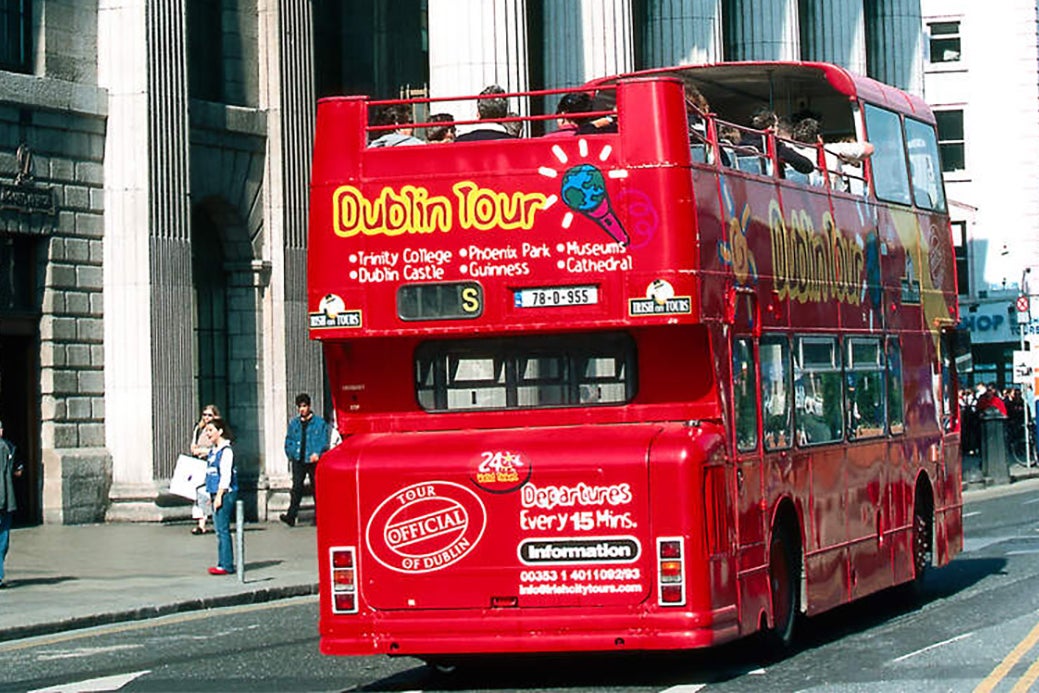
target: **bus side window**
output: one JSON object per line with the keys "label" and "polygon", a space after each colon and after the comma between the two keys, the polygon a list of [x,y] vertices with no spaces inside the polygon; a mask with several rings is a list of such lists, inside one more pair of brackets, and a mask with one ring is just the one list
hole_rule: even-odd
{"label": "bus side window", "polygon": [[795,353],[794,386],[798,445],[812,445],[842,440],[844,435],[840,354],[835,337],[807,336],[797,338]]}
{"label": "bus side window", "polygon": [[941,168],[934,128],[930,125],[907,117],[904,122],[906,139],[908,148],[914,198],[917,206],[929,210],[944,211],[946,207],[940,172]]}
{"label": "bus side window", "polygon": [[876,148],[871,160],[872,177],[876,197],[881,200],[909,205],[913,201],[911,197],[902,127],[897,113],[868,104],[864,108],[868,139]]}
{"label": "bus side window", "polygon": [[901,353],[900,344],[897,337],[889,337],[886,342],[887,406],[887,414],[889,429],[892,434],[901,434],[904,430],[904,403]]}
{"label": "bus side window", "polygon": [[884,374],[883,367],[883,354],[880,340],[873,338],[849,338],[846,342],[846,383],[845,402],[847,411],[848,431],[849,440],[882,436],[885,432]]}
{"label": "bus side window", "polygon": [[789,448],[792,444],[792,428],[791,424],[792,400],[790,349],[788,340],[782,336],[761,337],[759,352],[761,367],[762,410],[764,419],[764,444],[767,451]]}
{"label": "bus side window", "polygon": [[758,406],[756,384],[757,380],[753,350],[753,344],[750,338],[743,337],[734,339],[732,354],[734,406],[735,429],[737,450],[742,452],[756,449],[758,444],[758,420],[757,416]]}

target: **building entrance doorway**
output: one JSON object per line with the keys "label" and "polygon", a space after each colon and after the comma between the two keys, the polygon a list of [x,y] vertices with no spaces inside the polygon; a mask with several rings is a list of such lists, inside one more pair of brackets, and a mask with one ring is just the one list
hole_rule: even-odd
{"label": "building entrance doorway", "polygon": [[[15,463],[24,465],[22,476],[14,481],[18,508],[14,518],[15,526],[38,525],[42,519],[41,495],[42,483],[42,470],[39,454],[39,425],[36,415],[39,405],[37,382],[36,345],[35,335],[19,335],[3,334],[4,329],[0,333],[0,419],[3,423],[4,438],[15,446]],[[10,321],[1,320],[0,327],[11,328]]]}

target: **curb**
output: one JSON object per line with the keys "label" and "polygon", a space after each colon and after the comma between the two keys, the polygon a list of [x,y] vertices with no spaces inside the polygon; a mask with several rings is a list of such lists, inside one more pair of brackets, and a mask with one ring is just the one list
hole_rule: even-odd
{"label": "curb", "polygon": [[318,583],[269,588],[229,595],[193,599],[161,605],[152,605],[124,611],[104,613],[70,618],[63,620],[0,629],[0,642],[22,639],[99,626],[150,619],[174,614],[248,604],[253,604],[304,596],[316,595],[318,591]]}

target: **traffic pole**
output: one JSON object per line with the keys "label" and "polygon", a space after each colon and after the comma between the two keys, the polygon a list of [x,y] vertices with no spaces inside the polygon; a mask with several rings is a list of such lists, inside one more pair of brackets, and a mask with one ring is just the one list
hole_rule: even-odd
{"label": "traffic pole", "polygon": [[237,568],[236,570],[239,583],[245,583],[244,567],[245,563],[244,546],[244,501],[240,499],[236,501],[236,538]]}
{"label": "traffic pole", "polygon": [[[1025,292],[1025,282],[1028,270],[1022,275],[1022,292],[1017,299],[1016,306],[1018,313],[1018,326],[1020,341],[1020,350],[1023,354],[1026,349],[1025,337],[1026,325],[1030,325],[1031,309],[1030,311],[1031,296]],[[1033,398],[1030,386],[1026,379],[1022,386],[1022,396],[1024,407],[1023,425],[1024,447],[1024,463],[1026,467],[1031,467],[1030,432],[1030,416],[1033,405]]]}

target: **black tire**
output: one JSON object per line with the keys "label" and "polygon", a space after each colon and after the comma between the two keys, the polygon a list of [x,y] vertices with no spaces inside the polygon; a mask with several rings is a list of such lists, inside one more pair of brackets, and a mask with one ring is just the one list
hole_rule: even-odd
{"label": "black tire", "polygon": [[770,546],[769,563],[769,581],[772,605],[772,626],[770,630],[770,638],[774,649],[785,651],[790,649],[794,641],[796,625],[800,610],[800,596],[801,566],[799,545],[789,528],[779,527],[773,532]]}
{"label": "black tire", "polygon": [[927,571],[932,563],[933,555],[933,504],[929,493],[921,487],[917,492],[914,504],[912,531],[913,579],[911,583],[914,593],[919,595]]}

